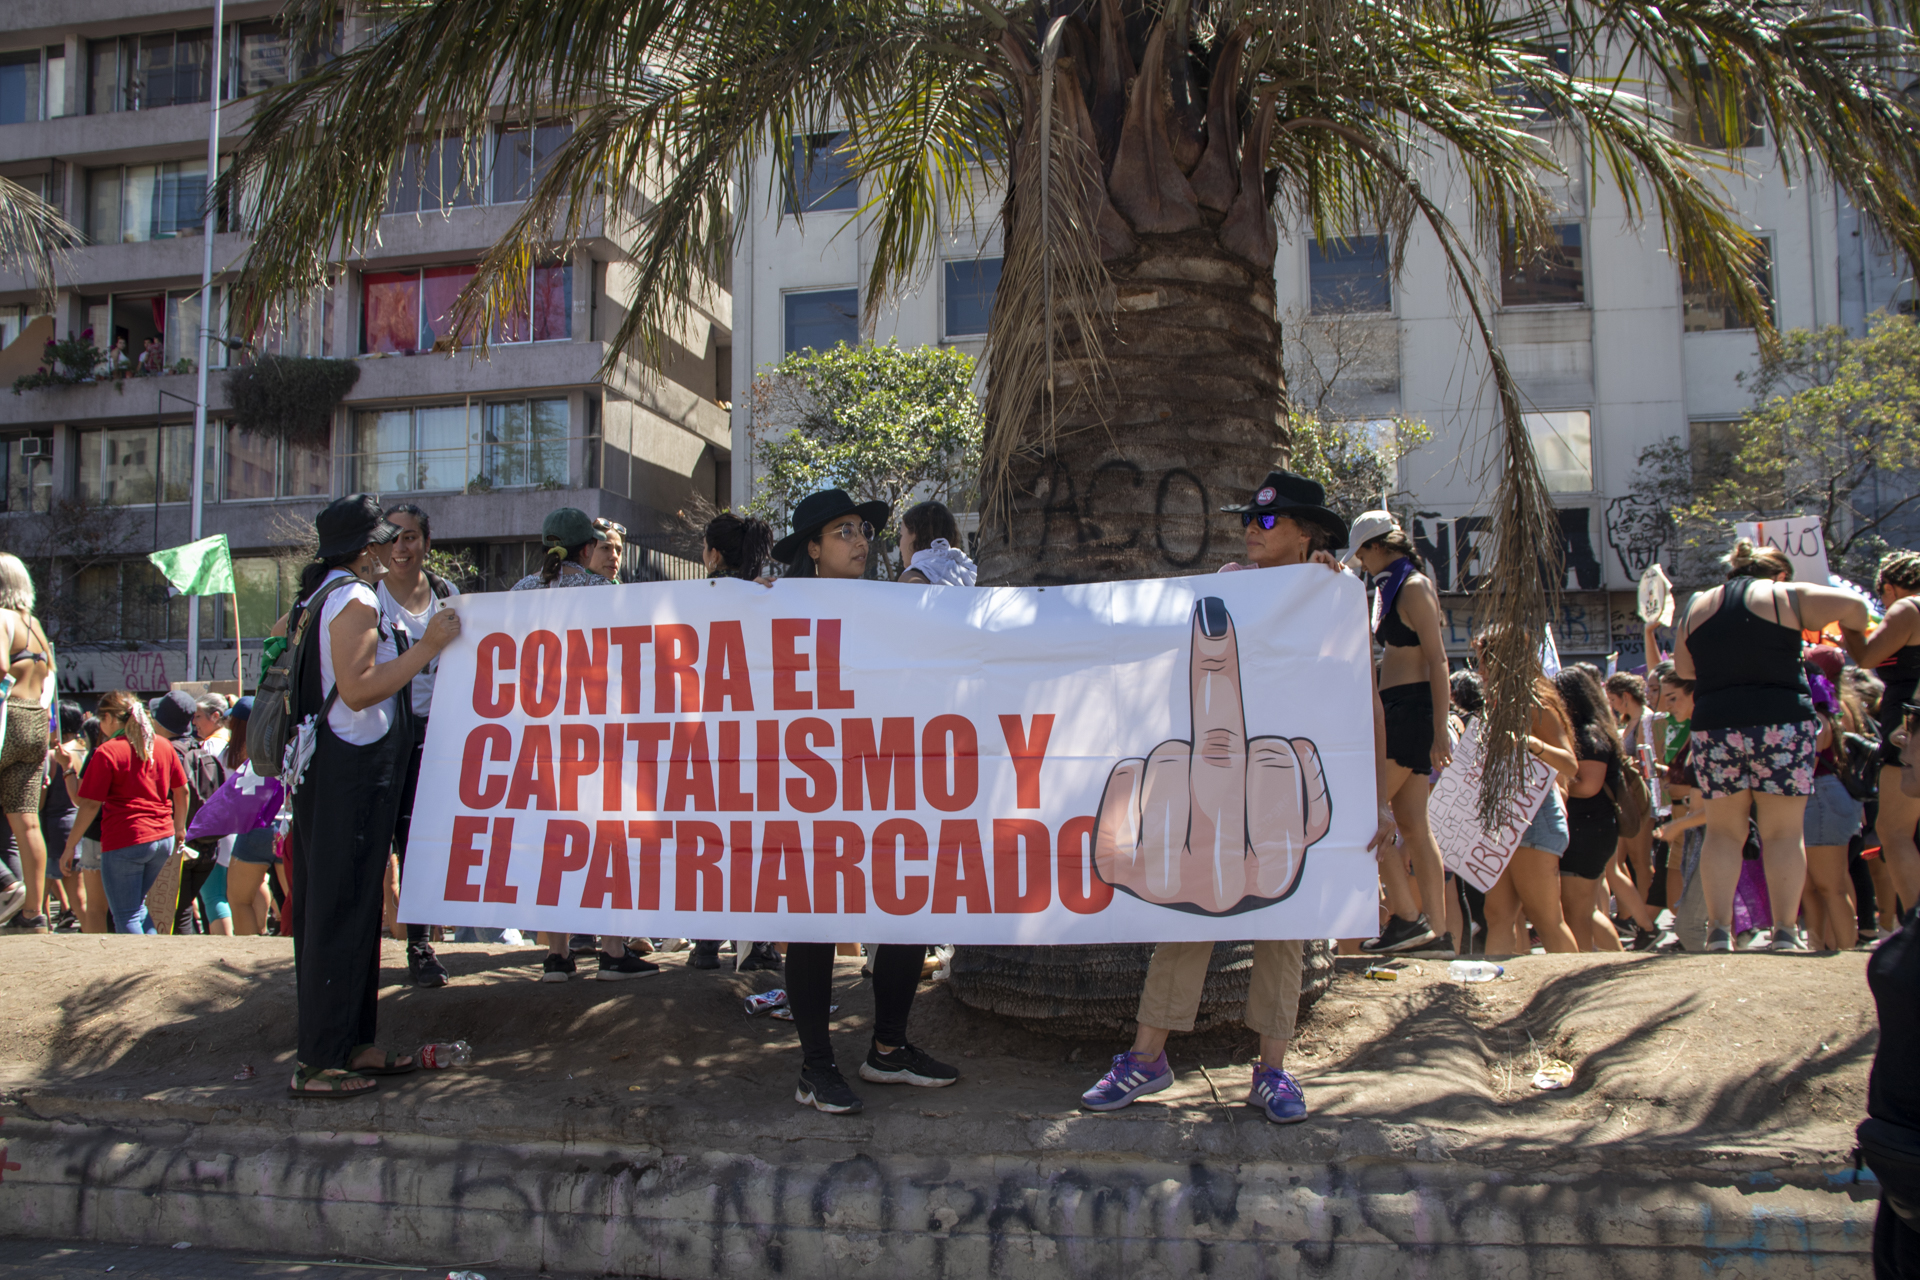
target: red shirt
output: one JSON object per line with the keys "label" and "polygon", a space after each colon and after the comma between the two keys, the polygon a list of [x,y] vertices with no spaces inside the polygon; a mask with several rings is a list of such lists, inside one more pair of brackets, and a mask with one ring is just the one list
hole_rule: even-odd
{"label": "red shirt", "polygon": [[101,841],[103,851],[172,838],[175,833],[172,791],[186,788],[187,780],[177,754],[168,742],[154,737],[148,761],[140,761],[123,735],[103,743],[88,761],[79,785],[79,798],[102,802]]}

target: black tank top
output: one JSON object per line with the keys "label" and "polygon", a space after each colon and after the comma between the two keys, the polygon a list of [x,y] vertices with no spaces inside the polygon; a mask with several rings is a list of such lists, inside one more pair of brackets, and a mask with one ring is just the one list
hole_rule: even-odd
{"label": "black tank top", "polygon": [[1883,727],[1896,726],[1903,717],[1902,705],[1911,701],[1920,685],[1920,644],[1904,646],[1876,668],[1876,675],[1884,682],[1885,690],[1880,703],[1878,718]]}
{"label": "black tank top", "polygon": [[1726,582],[1718,609],[1686,637],[1696,674],[1695,709],[1691,727],[1695,730],[1790,724],[1815,718],[1802,660],[1801,629],[1762,619],[1746,603],[1756,579],[1743,577]]}

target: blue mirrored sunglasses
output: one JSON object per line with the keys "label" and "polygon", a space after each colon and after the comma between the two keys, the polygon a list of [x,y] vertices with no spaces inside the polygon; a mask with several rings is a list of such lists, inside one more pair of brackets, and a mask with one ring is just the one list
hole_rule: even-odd
{"label": "blue mirrored sunglasses", "polygon": [[1243,528],[1249,526],[1257,519],[1262,529],[1270,531],[1274,528],[1279,517],[1276,513],[1242,513]]}

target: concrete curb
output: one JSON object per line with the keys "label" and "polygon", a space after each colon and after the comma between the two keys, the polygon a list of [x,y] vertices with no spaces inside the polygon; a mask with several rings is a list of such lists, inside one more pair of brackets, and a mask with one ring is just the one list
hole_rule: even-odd
{"label": "concrete curb", "polygon": [[199,1121],[32,1118],[14,1112],[0,1130],[0,1233],[128,1243],[253,1243],[277,1253],[668,1277],[830,1277],[835,1280],[917,1277],[1353,1277],[1618,1276],[1865,1277],[1877,1189],[1837,1172],[1650,1167],[1643,1177],[1572,1160],[1560,1171],[1504,1172],[1416,1150],[1319,1162],[1175,1160],[1114,1152],[940,1156],[864,1154],[824,1160],[801,1144],[774,1162],[751,1153],[578,1141],[481,1141],[388,1132],[318,1131]]}

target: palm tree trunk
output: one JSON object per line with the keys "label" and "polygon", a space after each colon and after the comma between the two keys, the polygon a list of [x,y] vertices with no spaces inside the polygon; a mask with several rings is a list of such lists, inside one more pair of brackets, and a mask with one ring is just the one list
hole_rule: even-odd
{"label": "palm tree trunk", "polygon": [[[1048,103],[1043,47],[1013,35],[1002,45],[1020,77],[1025,125],[1015,148],[1005,209],[1005,267],[993,319],[981,552],[983,583],[1043,585],[1210,573],[1241,548],[1240,524],[1217,508],[1246,498],[1288,449],[1273,264],[1278,245],[1263,163],[1274,120],[1274,97],[1246,100],[1238,82],[1246,30],[1223,34],[1207,57],[1194,52],[1180,4],[1151,25],[1127,24],[1119,0],[1101,0],[1085,22],[1067,28]],[[958,999],[1055,1035],[1128,1035],[1152,946],[1134,944],[1056,948],[966,946],[955,952],[952,989]],[[1196,1027],[1236,1023],[1243,1015],[1252,946],[1227,942],[1215,950]],[[1332,966],[1325,942],[1309,943],[1302,1012],[1325,990]]]}
{"label": "palm tree trunk", "polygon": [[1217,508],[1244,499],[1286,452],[1279,331],[1271,264],[1259,269],[1222,245],[1217,225],[1166,235],[1140,236],[1137,251],[1111,264],[1113,329],[1102,338],[1102,360],[1090,359],[1078,330],[1062,333],[1055,364],[1057,386],[1097,380],[1096,388],[1059,419],[1050,448],[1029,450],[1012,468],[1005,516],[984,542],[983,576],[998,584],[1057,584],[1212,572],[1241,548],[1239,523]]}

